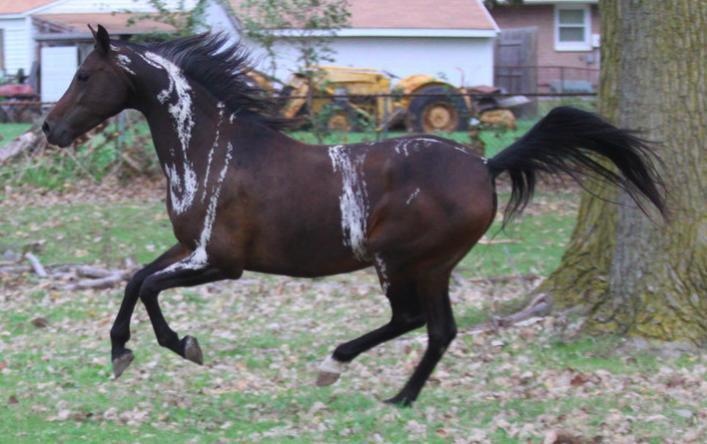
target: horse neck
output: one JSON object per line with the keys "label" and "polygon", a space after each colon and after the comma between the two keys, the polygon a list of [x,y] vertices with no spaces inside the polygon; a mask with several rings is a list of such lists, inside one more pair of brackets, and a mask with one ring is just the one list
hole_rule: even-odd
{"label": "horse neck", "polygon": [[[145,80],[137,87],[137,96],[142,98],[142,102],[134,106],[146,116],[160,163],[168,182],[170,203],[173,210],[178,214],[184,213],[200,201],[196,197],[206,195],[212,171],[221,170],[230,159],[229,137],[233,116],[224,106],[196,82],[191,82],[179,72],[164,69],[156,70],[154,76],[145,76]],[[165,71],[168,76],[165,83]]]}

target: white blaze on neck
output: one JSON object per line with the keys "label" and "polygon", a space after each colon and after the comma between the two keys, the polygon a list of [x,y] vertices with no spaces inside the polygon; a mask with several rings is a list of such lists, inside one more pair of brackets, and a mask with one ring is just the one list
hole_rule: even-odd
{"label": "white blaze on neck", "polygon": [[[172,62],[157,54],[149,51],[142,54],[138,53],[147,64],[155,68],[165,71],[167,75],[168,86],[157,94],[157,98],[160,103],[168,104],[168,112],[172,117],[174,126],[180,146],[181,159],[174,159],[171,165],[165,164],[165,172],[170,182],[170,198],[174,212],[180,215],[190,208],[195,198],[198,184],[193,165],[187,156],[191,138],[193,126],[191,87],[180,68]],[[181,161],[181,171],[175,164]],[[174,150],[169,151],[174,155]]]}
{"label": "white blaze on neck", "polygon": [[340,197],[341,222],[344,245],[351,248],[356,258],[363,261],[367,256],[364,243],[367,223],[367,194],[362,170],[365,154],[361,154],[356,157],[348,153],[342,145],[329,147],[328,151],[334,172],[340,172],[342,180],[342,191]]}
{"label": "white blaze on neck", "polygon": [[182,260],[171,265],[158,273],[160,274],[170,272],[187,269],[196,270],[204,268],[208,265],[208,255],[206,249],[211,239],[216,215],[216,211],[220,196],[220,194],[233,154],[233,145],[229,142],[226,147],[223,165],[215,182],[212,187],[210,198],[204,219],[201,232],[199,238],[196,243],[196,248],[189,256]]}
{"label": "white blaze on neck", "polygon": [[216,127],[216,131],[213,143],[208,155],[206,171],[204,177],[202,194],[201,199],[202,203],[205,199],[207,194],[207,185],[209,178],[211,165],[213,158],[214,153],[219,144],[220,134],[221,125],[223,120],[225,106],[223,102],[218,102],[217,107],[219,111],[218,121]]}

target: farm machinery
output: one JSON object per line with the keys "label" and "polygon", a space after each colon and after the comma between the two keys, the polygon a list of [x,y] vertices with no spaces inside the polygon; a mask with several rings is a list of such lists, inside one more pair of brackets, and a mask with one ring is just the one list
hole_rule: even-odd
{"label": "farm machinery", "polygon": [[[277,95],[281,104],[281,114],[288,119],[310,114],[317,117],[321,124],[331,130],[389,129],[401,126],[412,132],[459,131],[467,130],[471,117],[476,117],[483,121],[483,116],[487,111],[511,108],[528,102],[524,97],[498,97],[499,90],[492,87],[459,88],[433,76],[421,74],[408,76],[398,80],[393,87],[390,74],[371,69],[328,66],[319,67],[313,81],[300,74],[296,74],[282,87]],[[253,79],[265,89],[272,91],[273,87],[264,75],[254,72]]]}

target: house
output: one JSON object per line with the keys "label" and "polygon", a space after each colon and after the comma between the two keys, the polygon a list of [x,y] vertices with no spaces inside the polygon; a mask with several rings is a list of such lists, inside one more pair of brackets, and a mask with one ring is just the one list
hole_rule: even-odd
{"label": "house", "polygon": [[[20,69],[34,79],[40,61],[42,66],[40,81],[33,85],[40,92],[43,103],[57,100],[67,88],[79,64],[92,48],[92,36],[86,25],[100,23],[105,25],[116,38],[127,38],[132,35],[171,29],[168,25],[148,20],[142,20],[128,27],[128,20],[131,16],[127,11],[138,13],[154,12],[148,1],[122,0],[38,0],[0,0],[0,71],[4,77],[14,76]],[[179,8],[181,0],[167,0],[166,5],[175,11]],[[186,0],[185,7],[193,7],[196,0]]]}
{"label": "house", "polygon": [[0,72],[3,76],[14,75],[21,69],[26,73],[30,72],[34,59],[33,55],[34,49],[31,14],[37,11],[41,11],[56,0],[26,0],[22,1],[12,0],[0,0]]}
{"label": "house", "polygon": [[[335,65],[373,68],[401,77],[413,74],[433,74],[455,84],[493,84],[494,39],[499,29],[481,0],[438,0],[433,5],[427,0],[350,0],[350,27],[337,31],[331,42]],[[41,61],[40,81],[35,86],[41,93],[42,102],[56,101],[69,84],[78,65],[92,48],[92,37],[85,24],[103,23],[115,38],[128,38],[133,35],[166,30],[165,24],[142,20],[136,25],[127,26],[130,15],[126,11],[141,13],[155,11],[146,0],[0,0],[0,67],[5,75],[14,75],[20,68],[26,73],[39,73],[37,66]],[[206,22],[211,30],[227,32],[235,39],[240,39],[241,27],[238,18],[239,0],[209,0],[206,9]],[[297,52],[293,44],[292,29],[272,30],[279,38],[276,49],[279,57],[276,77],[285,80],[298,69]],[[173,10],[193,8],[197,0],[166,0],[167,7]],[[264,71],[267,65],[258,46],[249,42]]]}
{"label": "house", "polygon": [[[371,68],[387,72],[399,77],[415,74],[429,74],[436,75],[454,84],[476,85],[493,83],[493,61],[494,39],[499,29],[481,0],[438,0],[434,2],[427,0],[349,0],[350,26],[340,30],[331,38],[330,47],[333,51],[333,65]],[[297,52],[291,40],[297,35],[289,30],[278,29],[271,31],[280,38],[276,46],[278,66],[274,76],[285,81],[298,67]],[[237,20],[242,11],[239,6],[239,0],[230,0],[230,4]],[[263,54],[259,52],[262,69],[267,70]]]}
{"label": "house", "polygon": [[[600,18],[597,4],[599,0],[524,0],[522,4],[511,4],[507,2],[500,2],[489,11],[501,30],[498,41],[499,45],[495,62],[496,66],[497,83],[502,84],[515,75],[530,76],[535,84],[524,88],[535,86],[539,92],[587,92],[595,90],[598,82],[600,34]],[[520,81],[507,88],[519,92],[534,92],[532,91],[518,91],[518,86],[525,83]]]}

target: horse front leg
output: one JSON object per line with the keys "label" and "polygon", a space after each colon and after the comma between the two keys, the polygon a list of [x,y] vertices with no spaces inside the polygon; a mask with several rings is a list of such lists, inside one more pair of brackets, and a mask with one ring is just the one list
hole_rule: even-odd
{"label": "horse front leg", "polygon": [[110,331],[111,343],[111,358],[114,376],[118,379],[134,358],[132,351],[124,346],[130,338],[130,324],[132,315],[139,296],[140,289],[145,279],[152,274],[161,270],[180,260],[189,254],[189,250],[178,244],[168,250],[152,262],[135,273],[126,286],[120,308]]}
{"label": "horse front leg", "polygon": [[139,296],[147,311],[159,345],[169,349],[186,359],[198,364],[203,364],[203,355],[196,338],[188,335],[180,339],[176,332],[170,328],[161,311],[158,300],[159,292],[170,288],[195,286],[228,278],[236,277],[210,265],[197,263],[192,255],[166,268],[147,277],[140,288]]}

